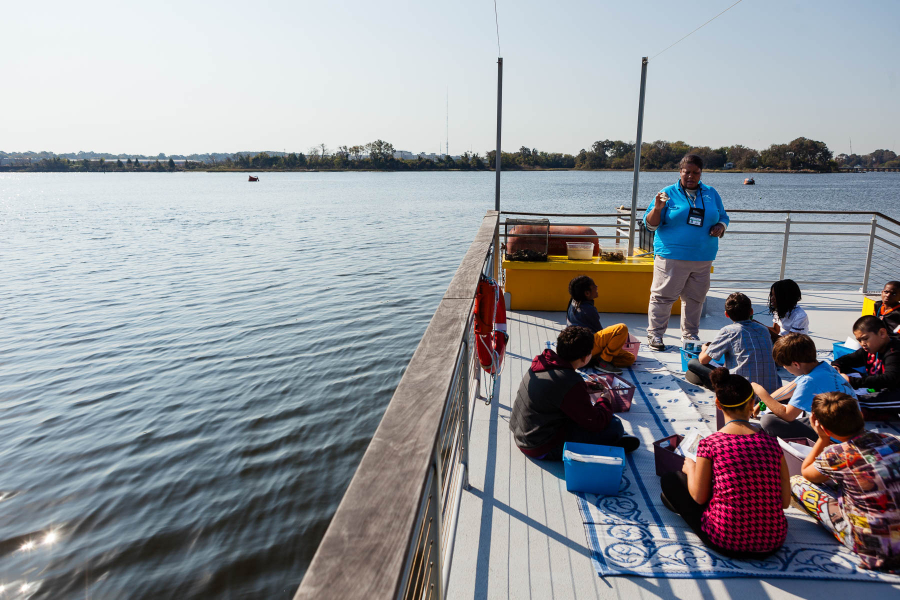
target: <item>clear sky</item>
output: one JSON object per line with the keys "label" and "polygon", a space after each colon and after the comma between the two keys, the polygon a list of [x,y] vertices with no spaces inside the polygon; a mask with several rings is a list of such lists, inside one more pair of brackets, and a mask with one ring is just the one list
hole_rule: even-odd
{"label": "clear sky", "polygon": [[[470,149],[482,153],[495,146],[497,45],[493,0],[458,0],[454,2],[343,0],[234,2],[78,2],[51,0],[43,2],[3,2],[0,20],[3,84],[0,96],[0,150],[72,152],[81,150],[151,154],[260,150],[306,151],[320,142],[331,148],[385,139],[401,150],[437,152],[445,139],[445,101],[449,90],[449,142],[452,155]],[[898,33],[900,1],[880,0],[852,3],[829,0],[746,0],[649,63],[644,140],[679,140],[712,147],[739,143],[759,149],[801,136],[825,141],[833,151],[866,153],[878,148],[900,149]],[[652,56],[731,4],[735,0],[558,1],[498,0],[501,54],[504,58],[504,150],[524,146],[573,154],[600,139],[635,139],[641,55]]]}

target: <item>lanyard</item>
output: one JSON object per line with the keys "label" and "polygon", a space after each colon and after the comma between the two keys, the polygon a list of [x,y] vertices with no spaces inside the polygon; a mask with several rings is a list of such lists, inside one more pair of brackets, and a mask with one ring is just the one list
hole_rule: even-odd
{"label": "lanyard", "polygon": [[883,302],[882,305],[879,312],[880,312],[880,316],[885,316],[889,314],[899,307],[900,307],[900,305],[894,307],[889,309],[890,310],[885,311],[886,306]]}
{"label": "lanyard", "polygon": [[696,191],[696,198],[692,199],[683,186],[679,180],[679,186],[683,191],[691,206],[692,207],[696,207],[695,203],[697,200],[701,201],[701,210],[705,211],[705,202],[702,198],[701,189],[698,183],[698,187]]}

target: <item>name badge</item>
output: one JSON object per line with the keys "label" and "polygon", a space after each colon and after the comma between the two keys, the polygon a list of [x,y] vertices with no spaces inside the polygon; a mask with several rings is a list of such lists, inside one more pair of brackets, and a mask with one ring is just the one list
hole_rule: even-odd
{"label": "name badge", "polygon": [[704,212],[701,208],[692,207],[690,210],[687,221],[688,226],[689,225],[698,227],[702,227],[704,218]]}

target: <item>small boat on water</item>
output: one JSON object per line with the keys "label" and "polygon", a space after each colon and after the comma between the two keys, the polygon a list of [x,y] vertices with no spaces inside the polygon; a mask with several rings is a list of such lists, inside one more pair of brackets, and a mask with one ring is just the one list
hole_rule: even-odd
{"label": "small boat on water", "polygon": [[257,177],[250,175],[249,178],[249,182],[257,182],[259,181],[259,177]]}
{"label": "small boat on water", "polygon": [[755,185],[755,180],[752,178],[745,178],[745,180],[743,182],[744,185]]}

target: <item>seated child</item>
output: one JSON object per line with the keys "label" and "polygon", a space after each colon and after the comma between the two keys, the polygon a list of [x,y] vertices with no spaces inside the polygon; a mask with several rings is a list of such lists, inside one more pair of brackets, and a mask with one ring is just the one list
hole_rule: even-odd
{"label": "seated child", "polygon": [[750,383],[742,376],[729,374],[726,368],[717,368],[710,374],[716,397],[716,406],[724,412],[728,421],[719,431],[701,440],[697,452],[697,462],[686,457],[682,473],[670,472],[661,477],[662,501],[669,509],[680,514],[691,528],[707,546],[724,555],[736,558],[762,558],[775,552],[785,541],[788,525],[783,510],[790,505],[789,471],[777,440],[749,422],[754,396]]}
{"label": "seated child", "polygon": [[[867,315],[857,319],[853,326],[853,333],[862,347],[853,353],[843,356],[832,362],[832,366],[840,372],[852,388],[865,392],[868,388],[876,390],[876,395],[858,395],[859,405],[865,410],[897,412],[900,408],[900,339],[891,336],[884,322],[876,316]],[[866,367],[866,373],[860,377],[850,377],[849,374],[857,367]]]}
{"label": "seated child", "polygon": [[593,300],[599,295],[597,286],[590,277],[581,274],[572,279],[569,285],[570,301],[567,313],[567,325],[585,327],[591,330],[594,336],[593,358],[590,365],[600,371],[613,374],[619,374],[623,371],[618,367],[626,367],[635,363],[636,357],[622,348],[628,340],[629,334],[627,326],[621,323],[605,328],[601,324],[598,312],[594,306]]}
{"label": "seated child", "polygon": [[779,399],[787,388],[793,387],[790,399],[785,406],[773,398],[760,384],[752,383],[753,389],[760,399],[771,412],[764,414],[761,419],[761,427],[769,434],[783,438],[806,437],[811,440],[816,440],[816,432],[811,428],[808,414],[811,409],[813,398],[817,394],[834,391],[843,392],[855,397],[855,392],[839,373],[828,363],[818,361],[815,344],[809,336],[797,333],[790,333],[776,340],[773,349],[773,355],[775,362],[797,377],[793,383],[778,390],[773,395]]}
{"label": "seated child", "polygon": [[781,386],[781,382],[772,355],[772,343],[766,326],[752,320],[753,312],[751,300],[745,295],[738,292],[729,295],[725,302],[725,314],[734,322],[722,328],[712,342],[705,344],[698,358],[692,359],[689,363],[685,378],[689,382],[711,388],[710,374],[714,369],[708,365],[713,360],[718,361],[724,357],[725,366],[733,373],[744,377],[761,385],[768,391],[773,391]]}
{"label": "seated child", "polygon": [[531,367],[524,375],[518,390],[509,421],[509,427],[514,436],[516,444],[525,455],[538,459],[561,461],[564,443],[568,441],[593,444],[620,446],[628,452],[634,451],[640,444],[639,438],[625,434],[622,422],[614,415],[605,398],[592,405],[590,392],[582,376],[575,370],[589,364],[594,337],[588,328],[569,326],[558,335],[556,350],[547,349],[533,360]]}
{"label": "seated child", "polygon": [[773,326],[768,328],[773,342],[780,336],[790,333],[796,333],[809,334],[809,321],[808,316],[804,309],[797,304],[802,297],[799,287],[791,278],[775,282],[770,289],[768,306],[773,318]]}
{"label": "seated child", "polygon": [[[863,568],[893,570],[900,568],[900,451],[900,439],[892,435],[865,431],[863,418],[854,398],[843,393],[831,392],[818,395],[813,399],[811,423],[817,434],[816,444],[802,464],[802,476],[791,477],[791,491],[801,505],[847,547],[858,555]],[[829,480],[838,486],[840,498],[835,498],[815,484]]]}
{"label": "seated child", "polygon": [[900,328],[900,309],[900,281],[890,281],[885,284],[881,294],[881,299],[875,303],[874,310],[874,315],[882,320],[890,333],[895,336],[900,334],[897,329]]}

